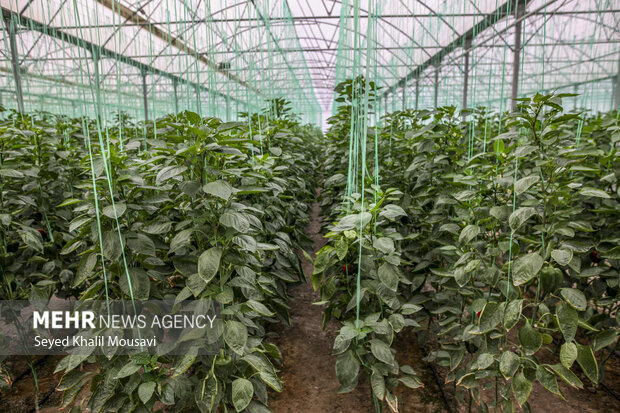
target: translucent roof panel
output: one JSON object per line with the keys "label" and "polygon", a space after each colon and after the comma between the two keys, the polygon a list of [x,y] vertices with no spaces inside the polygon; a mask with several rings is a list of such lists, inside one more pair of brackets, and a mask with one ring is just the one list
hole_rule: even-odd
{"label": "translucent roof panel", "polygon": [[[518,73],[518,96],[553,90],[580,93],[574,105],[606,111],[614,104],[612,89],[620,67],[620,0],[296,0],[0,0],[4,18],[0,35],[0,98],[5,106],[14,104],[15,84],[10,48],[9,21],[15,24],[16,51],[27,104],[33,109],[61,107],[72,113],[93,113],[94,85],[99,86],[105,111],[126,110],[139,118],[144,116],[143,95],[146,89],[151,118],[182,108],[233,119],[239,111],[257,111],[272,97],[287,97],[304,120],[318,123],[331,114],[335,85],[343,80],[363,73],[376,81],[383,110],[440,105],[481,105],[509,109],[513,74]],[[518,28],[522,45],[518,72],[513,71]],[[468,87],[466,97],[463,88],[466,76]]]}

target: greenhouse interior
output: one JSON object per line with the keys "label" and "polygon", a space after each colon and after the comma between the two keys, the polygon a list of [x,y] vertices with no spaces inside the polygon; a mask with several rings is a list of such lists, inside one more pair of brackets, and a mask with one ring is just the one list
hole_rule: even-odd
{"label": "greenhouse interior", "polygon": [[620,0],[0,0],[0,412],[275,412],[403,413],[412,412],[619,412],[620,402]]}

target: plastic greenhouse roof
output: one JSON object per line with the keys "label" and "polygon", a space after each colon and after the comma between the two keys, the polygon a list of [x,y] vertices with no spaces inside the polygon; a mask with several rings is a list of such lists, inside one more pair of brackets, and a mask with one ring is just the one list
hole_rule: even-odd
{"label": "plastic greenhouse roof", "polygon": [[[99,49],[101,84],[111,106],[140,108],[139,94],[145,80],[155,114],[170,112],[169,98],[177,84],[185,84],[180,100],[191,106],[195,99],[189,96],[194,92],[222,112],[224,105],[259,107],[263,97],[286,96],[310,119],[320,123],[321,112],[330,115],[335,83],[353,75],[367,73],[377,82],[386,106],[396,109],[419,100],[419,106],[433,106],[435,71],[439,82],[439,104],[461,105],[465,55],[469,57],[469,106],[481,104],[507,108],[510,90],[516,22],[523,20],[523,46],[519,83],[519,95],[558,88],[582,93],[581,105],[608,110],[612,100],[611,85],[620,70],[620,0],[528,0],[522,19],[516,17],[515,0],[389,0],[385,1],[277,0],[226,1],[222,0],[0,0],[4,16],[16,18],[18,56],[30,100],[50,99],[51,95],[74,101],[91,100],[94,69],[92,50]],[[6,102],[13,87],[7,21],[1,22],[0,89]]]}

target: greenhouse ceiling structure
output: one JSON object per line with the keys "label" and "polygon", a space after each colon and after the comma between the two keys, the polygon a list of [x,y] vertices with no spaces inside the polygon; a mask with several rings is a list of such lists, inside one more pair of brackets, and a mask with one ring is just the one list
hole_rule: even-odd
{"label": "greenhouse ceiling structure", "polygon": [[620,100],[620,0],[340,0],[185,0],[2,0],[2,41],[0,69],[0,97],[2,106],[28,111],[38,110],[110,118],[115,111],[124,110],[137,119],[149,119],[186,109],[231,120],[240,112],[258,111],[269,98],[285,97],[307,122],[319,124],[332,114],[335,85],[346,79],[363,74],[376,82],[379,113],[406,108],[431,108],[448,104],[463,107],[485,106],[503,110],[510,110],[512,99],[537,92],[558,90],[577,94],[571,105],[596,111],[615,108]]}

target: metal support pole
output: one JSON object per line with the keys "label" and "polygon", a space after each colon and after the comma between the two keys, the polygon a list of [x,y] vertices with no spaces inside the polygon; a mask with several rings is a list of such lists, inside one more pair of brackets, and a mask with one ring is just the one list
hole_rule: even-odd
{"label": "metal support pole", "polygon": [[415,109],[418,110],[419,98],[419,78],[416,78],[415,87]]}
{"label": "metal support pole", "polygon": [[99,50],[93,48],[91,52],[94,65],[94,82],[95,88],[96,110],[97,118],[99,119],[99,123],[103,121],[102,113],[101,90],[100,65],[99,66],[100,58],[100,54]]}
{"label": "metal support pole", "polygon": [[141,71],[142,81],[143,102],[144,108],[144,115],[145,121],[149,121],[148,106],[147,93],[146,76],[146,72],[147,71],[143,70]]}
{"label": "metal support pole", "polygon": [[525,10],[524,4],[519,0],[517,0],[516,7],[516,16],[517,22],[515,25],[514,50],[512,82],[511,105],[513,112],[516,108],[518,95],[519,80],[520,58],[522,47],[522,20]]}
{"label": "metal support pole", "polygon": [[230,106],[230,97],[228,96],[227,95],[225,99],[226,101],[226,119],[227,121],[231,121]]}
{"label": "metal support pole", "polygon": [[616,105],[615,109],[616,109],[620,110],[620,57],[618,57],[618,72],[616,75],[616,89],[614,94],[616,102],[615,101]]}
{"label": "metal support pole", "polygon": [[[573,98],[574,100],[574,108],[576,111],[577,107],[578,95]],[[574,94],[578,94],[578,85],[574,85],[573,88],[573,92]]]}
{"label": "metal support pole", "polygon": [[174,102],[175,114],[179,114],[178,97],[177,88],[178,84],[177,80],[173,80],[174,99]]}
{"label": "metal support pole", "polygon": [[11,61],[15,85],[17,104],[17,108],[20,113],[24,112],[23,92],[22,91],[21,74],[18,61],[18,54],[16,40],[16,29],[14,20],[10,17],[5,17],[5,24],[8,30],[9,37],[9,41],[11,57]]}
{"label": "metal support pole", "polygon": [[465,58],[464,67],[464,72],[463,95],[463,99],[462,108],[467,110],[468,96],[469,70],[470,59],[471,43],[471,38],[466,38],[465,43],[465,53],[464,60]]}
{"label": "metal support pole", "polygon": [[201,105],[199,89],[198,87],[195,87],[196,99],[196,111],[200,116],[201,114]]}
{"label": "metal support pole", "polygon": [[402,90],[402,109],[400,110],[404,111],[405,109],[405,85],[403,85]]}
{"label": "metal support pole", "polygon": [[439,76],[439,70],[440,68],[439,63],[435,66],[434,87],[434,108],[437,109],[438,105],[438,96]]}

